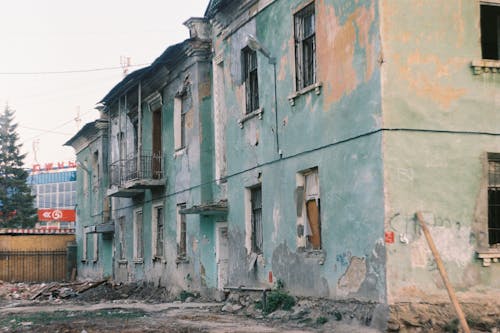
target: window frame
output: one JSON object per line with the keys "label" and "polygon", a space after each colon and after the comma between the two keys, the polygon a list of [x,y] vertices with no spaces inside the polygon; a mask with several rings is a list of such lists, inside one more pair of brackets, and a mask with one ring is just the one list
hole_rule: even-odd
{"label": "window frame", "polygon": [[[306,3],[293,13],[293,33],[294,47],[295,69],[295,91],[301,91],[309,87],[313,86],[318,83],[317,76],[317,56],[316,33],[317,29],[316,24],[316,10],[315,1],[311,1]],[[306,71],[305,64],[305,51],[309,49],[303,46],[310,43],[311,57],[311,66],[310,71]],[[312,17],[311,32],[306,35],[304,20],[308,17]]]}
{"label": "window frame", "polygon": [[[142,262],[144,258],[144,214],[142,208],[133,210],[133,258],[134,262]],[[138,217],[140,214],[140,220]]]}
{"label": "window frame", "polygon": [[[314,167],[298,172],[296,178],[297,187],[295,191],[295,195],[297,214],[297,227],[298,231],[297,240],[297,245],[299,249],[310,252],[318,252],[323,251],[323,234],[322,221],[321,198],[320,173],[318,167]],[[314,236],[314,228],[317,226],[312,226],[309,224],[308,209],[308,203],[313,201],[316,202],[317,215],[318,241],[319,243],[316,247],[311,240],[312,236]],[[308,185],[307,180],[310,175],[315,175],[316,180],[317,194],[308,193]],[[308,234],[308,229],[311,234]]]}
{"label": "window frame", "polygon": [[177,258],[182,261],[187,259],[187,220],[186,215],[179,212],[187,207],[185,202],[177,204]]}
{"label": "window frame", "polygon": [[[164,232],[165,226],[165,214],[164,207],[163,203],[157,203],[152,206],[152,249],[153,259],[163,259],[165,254],[165,236]],[[159,228],[160,219],[158,219],[158,212],[160,208],[162,212],[161,217],[162,225],[161,223],[162,228]],[[161,254],[159,248],[159,240],[161,237]]]}
{"label": "window frame", "polygon": [[[488,240],[488,246],[491,247],[499,246],[500,242],[500,154],[489,153],[488,156],[488,183],[487,190],[488,192],[487,196],[488,216],[487,228]],[[494,236],[495,242],[492,239]]]}
{"label": "window frame", "polygon": [[[496,61],[500,61],[500,1],[495,0],[479,1],[479,21],[480,30],[481,58],[485,60]],[[491,7],[491,9],[497,11],[496,16],[496,27],[497,31],[486,30],[487,26],[483,16],[488,16],[483,13],[483,7]],[[494,47],[489,48],[485,45],[487,45],[489,40],[493,41],[494,46],[496,46],[496,50],[493,51]],[[491,53],[489,52],[495,52],[496,56],[490,57]],[[494,26],[495,24],[493,19],[493,23],[490,23]],[[495,17],[494,13],[492,17]],[[495,28],[491,29],[495,30]],[[495,36],[491,35],[495,34]]]}
{"label": "window frame", "polygon": [[251,253],[262,254],[263,252],[263,234],[262,207],[263,209],[262,185],[260,184],[250,188],[250,208],[251,216],[250,214],[251,232],[250,236],[251,242]]}
{"label": "window frame", "polygon": [[259,109],[260,105],[259,96],[258,73],[258,62],[257,51],[252,49],[248,45],[241,50],[242,78],[242,83],[244,84],[245,92],[245,114],[249,114]]}

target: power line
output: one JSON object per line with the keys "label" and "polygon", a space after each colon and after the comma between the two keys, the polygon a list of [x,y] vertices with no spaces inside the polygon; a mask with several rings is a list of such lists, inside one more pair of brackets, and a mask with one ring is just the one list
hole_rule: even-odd
{"label": "power line", "polygon": [[22,128],[36,131],[48,133],[64,135],[73,135],[70,133],[66,133],[52,130],[37,128],[25,126],[18,125],[19,128]]}
{"label": "power line", "polygon": [[[67,74],[84,73],[95,72],[115,70],[123,70],[123,66],[117,66],[113,67],[92,68],[86,69],[71,70],[51,71],[44,71],[22,72],[0,72],[0,75],[50,75]],[[148,66],[152,63],[142,63],[144,64],[129,65],[129,67],[139,67]]]}

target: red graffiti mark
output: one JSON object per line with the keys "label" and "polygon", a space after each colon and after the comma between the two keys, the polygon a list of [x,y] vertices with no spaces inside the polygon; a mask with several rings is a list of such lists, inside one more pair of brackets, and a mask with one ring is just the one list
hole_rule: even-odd
{"label": "red graffiti mark", "polygon": [[386,231],[388,232],[385,232],[385,242],[390,244],[394,243],[394,232],[390,231]]}

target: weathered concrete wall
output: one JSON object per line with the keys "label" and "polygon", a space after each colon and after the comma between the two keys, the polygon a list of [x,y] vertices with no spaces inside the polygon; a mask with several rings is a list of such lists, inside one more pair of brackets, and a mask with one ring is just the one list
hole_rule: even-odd
{"label": "weathered concrete wall", "polygon": [[[381,110],[379,58],[380,48],[378,3],[373,1],[315,1],[316,20],[317,74],[318,89],[296,94],[294,85],[295,57],[293,34],[293,14],[307,2],[295,1],[259,2],[241,14],[250,16],[245,20],[233,19],[234,23],[218,34],[214,42],[216,55],[221,56],[225,87],[223,104],[227,113],[226,136],[230,248],[230,285],[271,285],[268,278],[271,271],[275,282],[279,278],[292,293],[300,295],[340,298],[352,297],[385,302],[385,252],[383,240],[383,177],[381,153]],[[318,167],[320,183],[322,236],[322,251],[301,251],[297,242],[297,220],[294,193],[297,186],[296,177],[299,172],[313,167]],[[249,34],[253,35],[277,59],[276,74],[277,105],[274,104],[274,68],[262,53],[258,53],[259,104],[264,111],[261,119],[256,117],[244,122],[242,128],[237,124],[244,114],[245,89],[241,81],[240,55]],[[257,258],[256,269],[249,269],[248,259],[250,255],[245,247],[248,228],[245,224],[245,189],[261,183],[263,199],[263,254]],[[228,10],[227,15],[234,15],[236,10]],[[292,106],[288,98],[295,94]]]}
{"label": "weathered concrete wall", "polygon": [[448,1],[410,1],[390,0],[381,2],[383,53],[382,77],[383,105],[383,126],[388,130],[384,132],[385,214],[385,229],[394,234],[395,242],[387,245],[387,270],[389,303],[418,298],[423,299],[435,294],[444,296],[444,288],[422,232],[416,225],[414,214],[418,211],[428,212],[430,229],[453,284],[461,292],[498,290],[500,266],[481,267],[481,262],[476,259],[476,251],[487,244],[487,213],[486,152],[500,152],[499,75],[493,73],[473,74],[470,61],[481,58],[479,19],[479,2],[466,0]]}
{"label": "weathered concrete wall", "polygon": [[[85,141],[85,146],[78,151],[76,159],[78,164],[77,175],[77,220],[76,227],[77,257],[77,266],[78,278],[83,279],[99,279],[112,276],[112,235],[103,236],[103,234],[98,234],[97,239],[98,255],[97,260],[91,256],[84,260],[84,247],[83,245],[86,240],[86,234],[87,228],[106,222],[104,219],[109,217],[109,211],[108,200],[106,197],[106,192],[108,184],[108,177],[107,158],[108,154],[107,145],[107,130],[105,127],[100,130],[96,128],[93,129],[94,133],[91,138],[85,138],[83,133],[81,140]],[[93,253],[93,243],[87,252],[88,253]],[[98,160],[93,161],[96,155]]]}

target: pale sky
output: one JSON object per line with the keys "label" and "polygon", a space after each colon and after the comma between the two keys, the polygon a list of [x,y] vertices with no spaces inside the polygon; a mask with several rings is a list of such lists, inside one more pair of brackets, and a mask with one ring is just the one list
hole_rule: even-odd
{"label": "pale sky", "polygon": [[[35,155],[39,164],[75,161],[74,149],[61,146],[78,131],[75,120],[79,109],[81,121],[80,126],[97,118],[99,113],[93,108],[111,88],[123,78],[120,60],[122,56],[130,57],[132,66],[130,72],[151,63],[169,46],[188,38],[188,29],[181,24],[189,17],[202,17],[209,0],[145,0],[141,1],[121,0],[88,0],[84,1],[62,0],[0,0],[0,108],[2,113],[7,102],[15,112],[15,120],[23,147],[23,152],[28,154],[25,160],[26,168],[35,163]],[[47,74],[51,72],[83,71],[114,67],[119,69],[57,74]]]}

